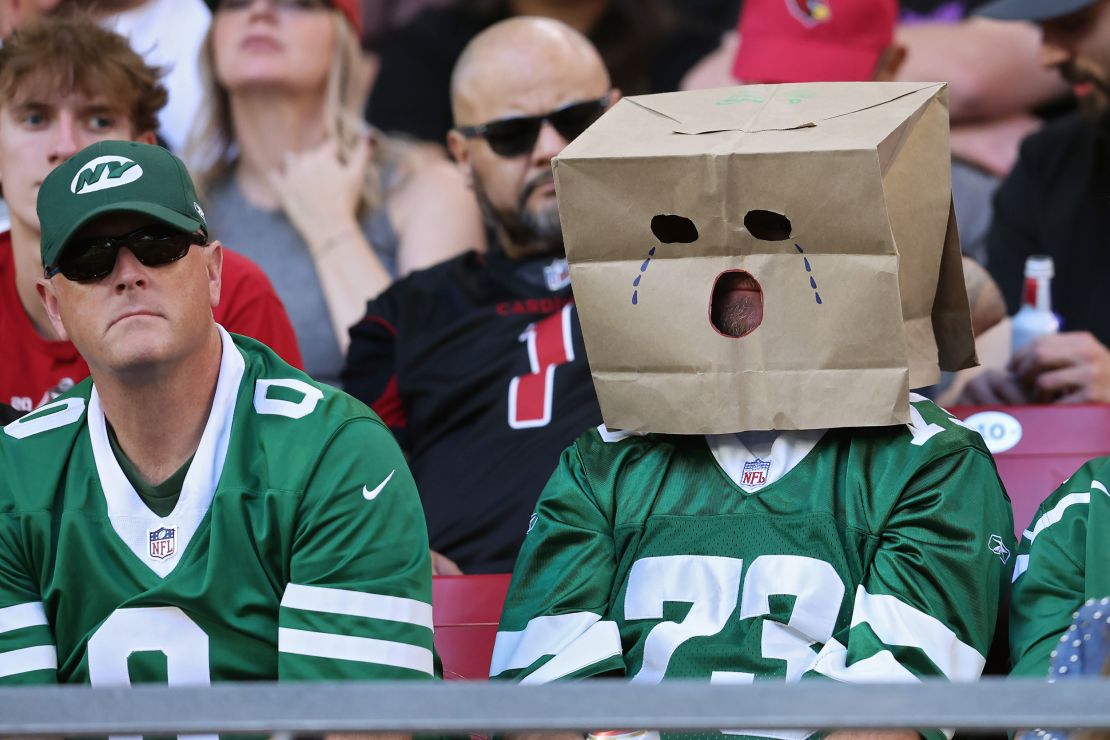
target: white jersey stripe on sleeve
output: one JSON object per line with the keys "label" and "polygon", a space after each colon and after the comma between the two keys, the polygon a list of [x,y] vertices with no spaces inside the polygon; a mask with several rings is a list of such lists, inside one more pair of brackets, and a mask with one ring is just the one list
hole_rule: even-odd
{"label": "white jersey stripe on sleeve", "polygon": [[963,642],[952,630],[934,617],[907,604],[894,596],[880,594],[872,595],[861,586],[857,588],[851,624],[853,628],[862,623],[867,623],[878,638],[886,645],[920,648],[950,681],[970,681],[978,679],[985,665],[985,657],[972,647]]}
{"label": "white jersey stripe on sleeve", "polygon": [[1019,554],[1015,560],[1015,565],[1012,578],[1012,583],[1016,582],[1017,579],[1028,570],[1029,564],[1029,554]]}
{"label": "white jersey stripe on sleeve", "polygon": [[0,653],[0,678],[40,670],[57,670],[57,656],[55,647],[51,645],[41,645]]}
{"label": "white jersey stripe on sleeve", "polygon": [[[1053,508],[1043,514],[1030,529],[1025,531],[1023,536],[1032,543],[1041,532],[1060,521],[1068,508],[1075,505],[1089,505],[1091,492],[1075,492],[1062,497]],[[1097,481],[1092,481],[1091,488],[1106,493],[1106,488]]]}
{"label": "white jersey stripe on sleeve", "polygon": [[871,656],[847,666],[847,648],[834,638],[827,642],[818,655],[811,670],[838,681],[846,683],[903,683],[920,682],[919,678],[896,660],[890,650],[882,650]]}
{"label": "white jersey stripe on sleeve", "polygon": [[47,626],[48,622],[42,602],[29,602],[2,608],[0,608],[0,633],[2,633],[33,626]]}
{"label": "white jersey stripe on sleeve", "polygon": [[398,667],[419,671],[429,675],[433,675],[433,652],[427,648],[391,641],[286,628],[278,628],[278,652],[322,658],[353,661]]}
{"label": "white jersey stripe on sleeve", "polygon": [[281,607],[309,611],[402,622],[425,627],[430,631],[433,627],[432,608],[430,604],[414,599],[353,591],[344,589],[303,585],[290,583],[287,587],[281,601]]}
{"label": "white jersey stripe on sleeve", "polygon": [[605,620],[595,623],[578,639],[534,672],[521,679],[521,684],[541,684],[557,680],[596,663],[621,654],[621,647],[619,629],[614,621]]}
{"label": "white jersey stripe on sleeve", "polygon": [[[526,668],[545,656],[559,656],[566,653],[568,657],[559,659],[559,665],[575,665],[562,673],[557,667],[537,673],[549,680],[566,675],[580,668],[619,653],[621,648],[618,630],[614,622],[605,622],[600,629],[593,629],[600,623],[600,616],[590,612],[576,612],[566,614],[538,616],[529,621],[523,631],[499,631],[496,637],[490,671],[490,676],[497,676],[505,671]],[[548,675],[557,671],[560,676]],[[530,677],[530,682],[538,681]]]}

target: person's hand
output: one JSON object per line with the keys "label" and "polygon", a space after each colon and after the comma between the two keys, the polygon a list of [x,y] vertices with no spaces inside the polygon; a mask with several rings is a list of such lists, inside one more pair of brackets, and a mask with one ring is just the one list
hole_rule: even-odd
{"label": "person's hand", "polygon": [[959,405],[1018,405],[1030,403],[1030,399],[1026,397],[1018,381],[1011,373],[993,368],[988,368],[968,381],[956,402]]}
{"label": "person's hand", "polygon": [[1009,367],[1032,400],[1042,403],[1110,403],[1110,351],[1088,332],[1067,332],[1039,337],[1017,352],[1011,360]]}
{"label": "person's hand", "polygon": [[459,567],[453,560],[431,549],[432,571],[433,576],[440,575],[465,575]]}
{"label": "person's hand", "polygon": [[316,148],[300,153],[287,154],[281,170],[270,172],[269,181],[280,201],[283,211],[313,252],[325,247],[329,241],[339,235],[350,234],[352,225],[357,229],[356,213],[373,144],[369,137],[363,137],[357,144],[347,162],[340,162],[338,143],[333,139],[326,140]]}

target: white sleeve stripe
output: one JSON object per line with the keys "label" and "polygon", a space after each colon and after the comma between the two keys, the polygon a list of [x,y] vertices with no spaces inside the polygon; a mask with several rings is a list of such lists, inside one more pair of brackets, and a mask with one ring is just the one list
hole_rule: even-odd
{"label": "white sleeve stripe", "polygon": [[615,621],[606,620],[595,623],[578,639],[534,672],[521,679],[521,684],[542,684],[563,678],[579,670],[621,654],[621,647],[619,631]]}
{"label": "white sleeve stripe", "polygon": [[846,683],[907,683],[920,682],[919,678],[896,660],[890,650],[883,650],[867,658],[855,662],[851,666],[847,666],[847,649],[835,639],[831,639],[820,651],[811,670],[838,681]]}
{"label": "white sleeve stripe", "polygon": [[1075,492],[1062,497],[1052,509],[1042,515],[1029,530],[1025,531],[1023,536],[1031,543],[1046,529],[1061,520],[1066,509],[1074,505],[1088,505],[1090,501],[1090,492]]}
{"label": "white sleeve stripe", "polygon": [[1029,554],[1021,554],[1016,557],[1014,570],[1012,578],[1012,583],[1016,582],[1019,577],[1026,572],[1029,566]]}
{"label": "white sleeve stripe", "polygon": [[35,626],[47,626],[48,622],[42,602],[28,602],[3,608],[0,608],[0,633],[12,631],[23,628]]}
{"label": "white sleeve stripe", "polygon": [[857,590],[851,624],[852,628],[866,622],[878,638],[886,645],[920,648],[950,681],[970,681],[978,679],[985,665],[985,657],[976,650],[959,639],[955,632],[934,617],[921,611],[890,595],[871,595],[861,585]]}
{"label": "white sleeve stripe", "polygon": [[291,583],[287,587],[281,601],[281,607],[309,611],[377,619],[414,624],[431,630],[433,626],[432,608],[430,604],[414,599],[361,592],[336,588],[301,585]]}
{"label": "white sleeve stripe", "polygon": [[41,645],[0,653],[0,678],[40,670],[57,670],[57,656],[55,647],[51,645]]}
{"label": "white sleeve stripe", "polygon": [[591,627],[600,620],[600,616],[590,612],[575,612],[564,614],[539,616],[530,620],[523,631],[501,631],[497,633],[491,661],[490,675],[495,676],[505,671],[526,668],[544,656],[558,654],[582,636]]}
{"label": "white sleeve stripe", "polygon": [[433,654],[430,649],[392,641],[316,632],[287,628],[278,628],[278,652],[330,659],[346,660],[405,668],[433,675]]}

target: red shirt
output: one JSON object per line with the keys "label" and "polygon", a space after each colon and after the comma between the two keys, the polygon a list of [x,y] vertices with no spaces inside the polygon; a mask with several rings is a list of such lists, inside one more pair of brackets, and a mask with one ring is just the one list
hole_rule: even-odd
{"label": "red shirt", "polygon": [[[0,233],[0,402],[9,404],[19,411],[29,411],[49,401],[52,392],[65,390],[88,376],[88,366],[70,342],[49,340],[40,336],[24,310],[17,291],[13,250],[10,232]],[[215,320],[229,331],[251,337],[265,343],[287,362],[299,368],[304,368],[294,331],[283,306],[269,281],[259,267],[245,257],[224,247],[221,302],[213,311]]]}

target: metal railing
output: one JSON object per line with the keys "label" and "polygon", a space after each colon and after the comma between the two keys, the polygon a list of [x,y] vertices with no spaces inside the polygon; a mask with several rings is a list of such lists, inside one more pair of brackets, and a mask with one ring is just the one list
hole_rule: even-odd
{"label": "metal railing", "polygon": [[1110,681],[1092,679],[1055,682],[988,680],[967,684],[939,682],[891,685],[851,685],[820,681],[785,684],[766,682],[737,686],[675,681],[653,686],[598,680],[532,687],[494,682],[398,683],[282,683],[220,684],[209,687],[140,686],[133,688],[39,687],[0,689],[0,735],[59,735],[334,732],[490,732],[579,730],[635,728],[687,731],[727,728],[791,729],[952,728],[963,730],[993,730],[1035,727],[1110,729]]}

